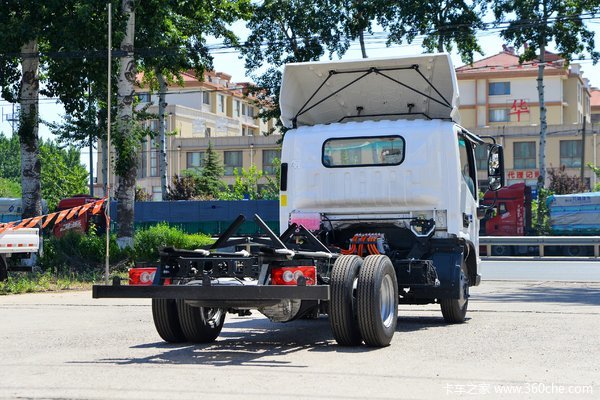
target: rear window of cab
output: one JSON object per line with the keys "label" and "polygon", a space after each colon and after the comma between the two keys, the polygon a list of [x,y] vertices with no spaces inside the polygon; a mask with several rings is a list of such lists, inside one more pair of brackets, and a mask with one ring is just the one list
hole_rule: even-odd
{"label": "rear window of cab", "polygon": [[403,162],[405,153],[405,141],[401,136],[396,135],[392,136],[378,136],[343,138],[333,138],[325,141],[322,148],[322,164],[327,168],[346,167],[375,166],[387,166],[398,165]]}

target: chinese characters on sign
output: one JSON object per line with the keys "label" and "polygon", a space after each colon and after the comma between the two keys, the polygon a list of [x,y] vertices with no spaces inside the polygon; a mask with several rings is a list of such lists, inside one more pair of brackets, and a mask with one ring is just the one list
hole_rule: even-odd
{"label": "chinese characters on sign", "polygon": [[507,173],[507,178],[512,180],[513,179],[537,179],[540,175],[539,170],[508,170]]}
{"label": "chinese characters on sign", "polygon": [[[509,115],[516,115],[517,117],[517,122],[521,122],[521,115],[526,113],[528,117],[530,113],[530,111],[526,100],[522,99],[516,100],[518,99],[515,99],[512,104],[511,108],[510,109]],[[526,119],[529,120],[529,118]]]}

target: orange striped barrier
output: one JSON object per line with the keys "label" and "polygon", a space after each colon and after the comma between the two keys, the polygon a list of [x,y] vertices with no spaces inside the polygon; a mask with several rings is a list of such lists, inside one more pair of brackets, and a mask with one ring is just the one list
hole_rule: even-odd
{"label": "orange striped barrier", "polygon": [[55,224],[63,220],[69,220],[74,217],[78,217],[86,212],[91,208],[94,215],[100,213],[104,204],[108,200],[105,198],[94,202],[88,203],[82,206],[78,206],[73,208],[64,210],[57,212],[25,219],[24,220],[14,221],[7,223],[0,223],[0,234],[1,234],[8,230],[18,230],[24,228],[33,228],[41,223],[43,229],[54,219]]}

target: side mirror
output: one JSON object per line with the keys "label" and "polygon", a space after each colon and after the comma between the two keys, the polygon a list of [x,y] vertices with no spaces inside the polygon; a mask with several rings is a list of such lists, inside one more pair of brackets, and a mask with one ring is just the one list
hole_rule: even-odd
{"label": "side mirror", "polygon": [[488,168],[488,185],[489,189],[493,191],[497,191],[504,186],[504,164],[503,149],[501,145],[495,144],[489,145]]}

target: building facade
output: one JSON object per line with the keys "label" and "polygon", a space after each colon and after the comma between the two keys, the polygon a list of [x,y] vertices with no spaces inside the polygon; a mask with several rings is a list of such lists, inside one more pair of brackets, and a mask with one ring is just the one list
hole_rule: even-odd
{"label": "building facade", "polygon": [[[456,69],[460,96],[461,125],[480,135],[493,137],[504,146],[507,184],[523,182],[535,188],[539,176],[540,110],[537,86],[538,62],[519,63],[519,57],[510,47],[505,47],[503,52]],[[544,100],[547,111],[547,138],[545,150],[546,168],[559,168],[564,166],[569,175],[583,176],[588,187],[595,185],[597,176],[586,166],[587,162],[598,165],[597,152],[597,128],[592,122],[592,106],[591,89],[578,64],[567,65],[556,54],[546,53],[547,62],[544,74]],[[483,167],[485,156],[482,150],[476,155]],[[486,175],[482,168],[478,174],[483,184]]]}
{"label": "building facade", "polygon": [[[165,130],[169,133],[166,139],[167,165],[167,179],[169,183],[175,175],[180,175],[185,170],[201,170],[209,142],[225,169],[224,183],[231,185],[234,181],[234,170],[253,166],[269,175],[274,171],[273,160],[280,157],[279,133],[274,131],[275,121],[264,122],[260,117],[254,98],[243,95],[247,84],[239,84],[231,82],[231,76],[221,72],[207,71],[204,76],[204,81],[200,81],[191,73],[182,74],[184,86],[175,85],[169,86],[166,97],[165,122]],[[158,146],[158,137],[147,138],[138,157],[138,167],[137,186],[151,195],[153,200],[161,200],[160,153]],[[143,88],[138,88],[137,95],[140,101],[138,108],[144,108],[149,114],[158,114],[158,94],[154,94]],[[152,132],[158,132],[158,118],[142,122]],[[99,154],[98,171],[102,171],[106,159]]]}

